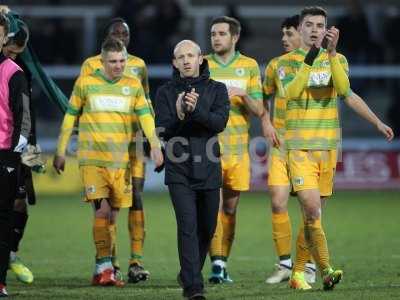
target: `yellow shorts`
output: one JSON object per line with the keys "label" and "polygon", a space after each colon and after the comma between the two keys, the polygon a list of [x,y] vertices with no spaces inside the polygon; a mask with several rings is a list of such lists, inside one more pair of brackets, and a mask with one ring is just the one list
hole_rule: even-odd
{"label": "yellow shorts", "polygon": [[250,161],[249,154],[247,153],[242,156],[228,156],[224,157],[222,154],[221,164],[222,168],[223,186],[232,190],[239,191],[245,191],[249,190],[250,186]]}
{"label": "yellow shorts", "polygon": [[289,170],[289,168],[287,162],[287,156],[285,155],[273,154],[274,155],[270,155],[268,163],[268,177],[267,182],[268,186],[286,186],[290,185]]}
{"label": "yellow shorts", "polygon": [[110,205],[114,208],[126,208],[132,206],[132,192],[131,177],[128,169],[111,169],[103,167],[91,166],[81,166],[80,171],[84,187],[85,195],[85,201],[90,202],[97,199],[106,198],[110,200]]}
{"label": "yellow shorts", "polygon": [[146,158],[142,157],[144,158],[132,158],[131,161],[131,176],[134,178],[144,178],[145,176],[145,164],[144,159]]}
{"label": "yellow shorts", "polygon": [[288,156],[290,177],[295,192],[303,190],[315,189],[319,189],[321,196],[328,196],[332,195],[334,178],[337,159],[337,150],[327,150],[323,151],[317,150],[289,150]]}

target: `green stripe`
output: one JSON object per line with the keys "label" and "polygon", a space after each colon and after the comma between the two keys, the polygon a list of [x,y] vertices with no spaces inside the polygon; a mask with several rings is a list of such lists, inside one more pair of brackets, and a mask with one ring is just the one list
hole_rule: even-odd
{"label": "green stripe", "polygon": [[112,133],[126,133],[131,132],[129,127],[124,123],[119,123],[111,122],[113,123],[85,122],[80,122],[79,125],[79,131],[82,132],[91,132]]}
{"label": "green stripe", "polygon": [[67,113],[74,116],[80,115],[80,110],[74,108],[69,105],[66,112]]}
{"label": "green stripe", "polygon": [[294,50],[293,51],[292,53],[302,56],[306,56],[307,52],[303,49],[302,48],[298,48]]}
{"label": "green stripe", "polygon": [[108,142],[100,142],[84,141],[80,140],[78,146],[79,147],[79,151],[85,151],[104,152],[108,152],[114,154],[116,159],[117,158],[122,154],[124,154],[128,152],[130,142],[128,141],[120,143],[117,143],[111,140]]}
{"label": "green stripe", "polygon": [[271,98],[272,98],[274,94],[269,94],[263,93],[263,99],[266,100],[271,100]]}
{"label": "green stripe", "polygon": [[91,109],[90,105],[87,105],[83,107],[83,112],[91,114],[102,113],[115,113],[123,115],[130,115],[133,113],[128,111],[129,112],[113,111],[106,111],[108,110],[100,111],[95,111],[91,110]]}
{"label": "green stripe", "polygon": [[72,94],[77,97],[81,98],[82,93],[83,95],[82,90],[82,86],[77,84],[75,84],[73,89]]}
{"label": "green stripe", "polygon": [[236,125],[234,126],[230,126],[226,127],[222,134],[225,135],[229,135],[227,136],[233,135],[237,135],[244,134],[248,133],[249,127],[248,125]]}
{"label": "green stripe", "polygon": [[283,85],[284,86],[285,86],[289,83],[295,78],[295,74],[291,73],[290,73],[284,77],[281,81]]}
{"label": "green stripe", "polygon": [[336,108],[337,106],[337,102],[336,98],[329,98],[327,99],[321,99],[317,100],[307,99],[290,99],[287,103],[287,110],[306,109],[317,109]]}
{"label": "green stripe", "polygon": [[323,150],[327,150],[336,149],[339,142],[337,139],[327,139],[321,138],[317,139],[316,138],[312,139],[308,139],[310,140],[302,139],[294,139],[286,140],[285,142],[287,150],[288,149],[302,149]]}
{"label": "green stripe", "polygon": [[288,130],[303,129],[309,129],[313,130],[322,129],[330,129],[339,128],[339,120],[337,119],[301,119],[299,120],[287,120],[286,123],[286,129]]}
{"label": "green stripe", "polygon": [[235,115],[242,116],[247,114],[247,112],[245,108],[241,106],[242,107],[236,107],[231,105],[230,108],[230,115]]}
{"label": "green stripe", "polygon": [[300,68],[303,63],[303,61],[299,61],[291,59],[292,60],[283,59],[279,61],[279,67],[287,67],[296,68]]}
{"label": "green stripe", "polygon": [[225,64],[219,60],[215,53],[212,53],[209,57],[220,66],[224,68],[228,67],[240,56],[240,52],[238,51],[236,51],[233,57]]}
{"label": "green stripe", "polygon": [[135,113],[139,116],[144,116],[142,115],[150,114],[151,116],[151,111],[149,107],[143,107],[145,108],[135,109]]}
{"label": "green stripe", "polygon": [[118,95],[126,97],[128,96],[137,95],[139,91],[143,89],[140,86],[138,87],[129,86],[129,92],[130,93],[126,94],[122,92],[123,85],[106,83],[104,84],[89,84],[84,86],[87,88],[87,93],[91,95],[96,94],[105,95],[109,94],[114,95]]}
{"label": "green stripe", "polygon": [[286,115],[286,110],[284,109],[275,108],[274,111],[274,116],[272,117],[280,119],[285,119]]}
{"label": "green stripe", "polygon": [[105,167],[115,169],[127,169],[128,167],[128,163],[130,162],[107,161],[101,160],[89,159],[79,158],[79,166],[92,166]]}
{"label": "green stripe", "polygon": [[263,93],[258,91],[254,92],[250,92],[249,95],[250,96],[252,100],[262,100],[263,98]]}
{"label": "green stripe", "polygon": [[220,139],[221,148],[223,152],[223,156],[230,156],[234,155],[238,156],[249,153],[248,152],[248,145],[247,143],[233,144],[235,145],[224,144],[222,138],[222,144]]}

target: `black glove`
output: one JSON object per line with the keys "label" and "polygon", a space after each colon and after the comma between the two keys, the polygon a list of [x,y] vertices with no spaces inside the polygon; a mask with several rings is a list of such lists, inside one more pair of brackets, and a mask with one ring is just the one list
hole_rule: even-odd
{"label": "black glove", "polygon": [[310,66],[312,66],[314,61],[318,55],[319,53],[320,48],[318,48],[314,45],[313,45],[308,52],[304,60],[304,64],[305,63]]}

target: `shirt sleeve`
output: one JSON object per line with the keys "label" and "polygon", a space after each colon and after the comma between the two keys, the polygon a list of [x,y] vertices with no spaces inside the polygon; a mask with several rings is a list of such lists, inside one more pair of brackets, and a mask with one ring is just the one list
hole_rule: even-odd
{"label": "shirt sleeve", "polygon": [[84,92],[84,77],[80,76],[76,81],[71,95],[69,103],[68,108],[64,117],[60,132],[56,151],[57,155],[64,156],[68,145],[69,140],[73,130],[74,125],[79,116],[81,115],[85,97]]}
{"label": "shirt sleeve", "polygon": [[74,85],[72,93],[70,98],[68,107],[66,113],[68,114],[77,116],[81,114],[82,109],[85,103],[85,99],[84,92],[85,94],[84,87],[84,76],[79,76]]}
{"label": "shirt sleeve", "polygon": [[308,65],[303,62],[300,68],[296,73],[294,70],[285,74],[282,80],[284,96],[288,99],[295,99],[299,98],[304,89],[306,88],[311,70],[311,66]]}
{"label": "shirt sleeve", "polygon": [[259,67],[257,63],[255,63],[253,67],[250,70],[250,81],[248,86],[247,87],[247,93],[253,101],[254,100],[261,101],[262,99],[262,92],[261,75]]}
{"label": "shirt sleeve", "polygon": [[267,100],[275,93],[276,89],[275,82],[276,68],[276,64],[275,59],[274,59],[270,61],[265,69],[264,75],[264,79],[262,87],[263,87],[263,96],[264,100]]}
{"label": "shirt sleeve", "polygon": [[140,125],[146,137],[149,141],[152,148],[160,147],[160,143],[156,135],[154,117],[153,119],[152,111],[147,99],[146,99],[144,91],[142,87],[140,87],[137,92],[136,95],[134,107],[134,111],[137,116],[139,120]]}
{"label": "shirt sleeve", "polygon": [[80,76],[85,76],[89,75],[94,72],[94,70],[91,66],[88,59],[86,59],[82,65],[81,68],[80,72]]}
{"label": "shirt sleeve", "polygon": [[349,77],[348,79],[349,70],[348,63],[346,59],[343,55],[337,54],[334,56],[329,58],[331,66],[332,78],[334,87],[338,95],[341,96],[347,97],[351,93],[350,86]]}

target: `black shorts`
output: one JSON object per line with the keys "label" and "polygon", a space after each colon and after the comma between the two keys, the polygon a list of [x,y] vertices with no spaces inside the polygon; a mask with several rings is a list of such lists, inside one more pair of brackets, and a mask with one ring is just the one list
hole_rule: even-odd
{"label": "black shorts", "polygon": [[17,184],[17,190],[16,199],[27,199],[30,205],[34,205],[36,202],[35,192],[33,186],[32,175],[31,168],[27,166],[24,165],[23,164],[19,173]]}

